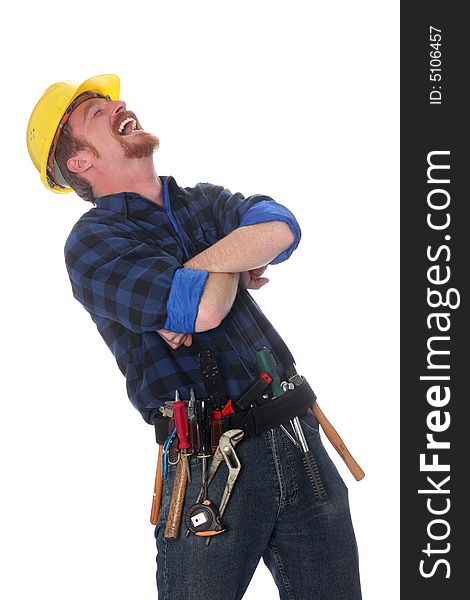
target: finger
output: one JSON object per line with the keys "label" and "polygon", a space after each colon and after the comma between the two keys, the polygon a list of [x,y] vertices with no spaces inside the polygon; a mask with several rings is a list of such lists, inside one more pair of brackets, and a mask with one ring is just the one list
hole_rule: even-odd
{"label": "finger", "polygon": [[168,341],[165,342],[174,350],[176,350],[180,345],[181,344],[176,344],[172,342]]}
{"label": "finger", "polygon": [[187,334],[186,339],[184,340],[184,344],[187,348],[188,347],[192,345],[192,334]]}
{"label": "finger", "polygon": [[263,266],[252,270],[249,272],[257,277],[260,277],[266,270],[267,269],[267,265],[265,266]]}
{"label": "finger", "polygon": [[175,332],[170,331],[165,329],[156,330],[158,331],[156,332],[162,337],[166,339],[171,339],[173,335],[174,337]]}
{"label": "finger", "polygon": [[171,341],[174,343],[178,344],[178,346],[182,344],[185,340],[186,338],[186,334],[177,334],[173,340]]}
{"label": "finger", "polygon": [[175,334],[174,332],[165,331],[167,332],[158,331],[159,335],[168,343],[174,342]]}
{"label": "finger", "polygon": [[256,279],[251,281],[249,286],[249,290],[250,289],[258,290],[259,289],[269,282],[269,280],[270,279],[261,277],[261,278]]}
{"label": "finger", "polygon": [[186,334],[179,333],[173,332],[169,332],[170,335],[166,338],[173,343],[179,345],[177,346],[181,345],[186,337]]}
{"label": "finger", "polygon": [[186,337],[186,334],[180,334],[172,332],[169,332],[165,335],[159,331],[158,333],[167,344],[173,349],[177,349],[184,341]]}

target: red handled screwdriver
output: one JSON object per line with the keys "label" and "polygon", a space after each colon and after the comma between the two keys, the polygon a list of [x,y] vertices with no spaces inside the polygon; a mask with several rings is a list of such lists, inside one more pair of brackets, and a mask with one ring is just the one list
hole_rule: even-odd
{"label": "red handled screwdriver", "polygon": [[191,481],[190,469],[187,450],[192,447],[190,446],[188,434],[188,423],[186,414],[186,410],[184,402],[180,400],[178,391],[176,389],[175,397],[175,401],[173,405],[173,415],[177,433],[179,440],[179,449],[183,451],[183,457],[185,461],[185,465],[189,481]]}

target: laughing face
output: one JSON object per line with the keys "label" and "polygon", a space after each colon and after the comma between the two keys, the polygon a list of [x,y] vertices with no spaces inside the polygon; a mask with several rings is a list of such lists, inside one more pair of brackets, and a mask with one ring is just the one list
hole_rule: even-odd
{"label": "laughing face", "polygon": [[122,159],[138,159],[147,157],[152,155],[159,145],[159,139],[143,129],[136,115],[132,111],[127,111],[125,101],[114,101],[103,98],[93,98],[82,103],[71,114],[69,124],[75,136],[81,138],[94,147],[99,158],[106,161],[122,161]]}

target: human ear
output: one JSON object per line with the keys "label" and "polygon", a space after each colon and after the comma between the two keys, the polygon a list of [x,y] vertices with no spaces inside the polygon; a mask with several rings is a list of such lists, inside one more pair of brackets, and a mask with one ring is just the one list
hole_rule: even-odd
{"label": "human ear", "polygon": [[87,155],[79,154],[73,157],[72,157],[67,160],[67,167],[71,172],[76,173],[83,173],[93,166],[93,164]]}

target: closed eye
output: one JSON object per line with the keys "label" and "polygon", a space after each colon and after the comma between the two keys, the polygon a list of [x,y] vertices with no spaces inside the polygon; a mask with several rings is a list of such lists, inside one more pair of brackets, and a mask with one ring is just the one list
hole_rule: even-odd
{"label": "closed eye", "polygon": [[103,112],[103,110],[101,109],[99,109],[93,114],[92,119],[96,117],[99,114]]}

